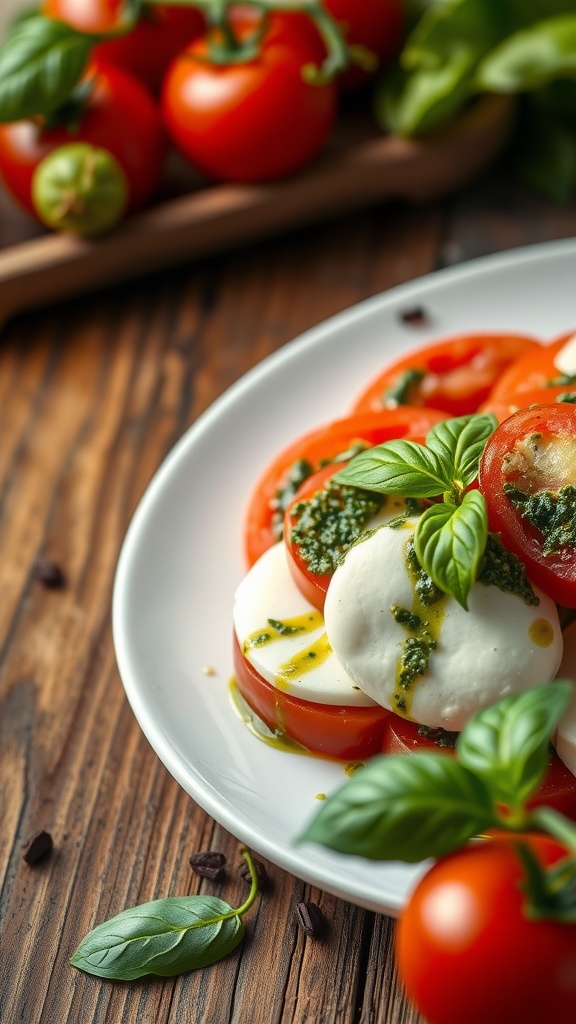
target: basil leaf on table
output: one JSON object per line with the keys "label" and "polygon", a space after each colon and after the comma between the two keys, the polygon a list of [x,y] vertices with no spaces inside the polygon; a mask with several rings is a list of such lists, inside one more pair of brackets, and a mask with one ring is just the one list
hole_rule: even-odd
{"label": "basil leaf on table", "polygon": [[482,90],[503,93],[513,93],[535,89],[556,78],[571,77],[576,73],[576,14],[572,13],[543,20],[514,33],[504,40],[483,59],[476,72],[475,81],[476,87]]}
{"label": "basil leaf on table", "polygon": [[316,842],[342,853],[359,855],[372,860],[400,860],[415,862],[427,857],[437,857],[451,851],[473,836],[494,824],[494,815],[489,791],[482,780],[452,758],[423,752],[397,757],[381,756],[374,758],[364,767],[352,776],[344,786],[324,803],[300,840]]}
{"label": "basil leaf on table", "polygon": [[452,478],[436,454],[416,442],[401,440],[393,440],[360,453],[353,458],[345,469],[336,474],[333,478],[336,482],[364,488],[364,489],[416,498],[437,496],[452,486]]}
{"label": "basil leaf on table", "polygon": [[131,980],[150,974],[168,977],[187,971],[208,966],[225,956],[237,946],[244,934],[243,920],[223,901],[213,896],[187,896],[161,899],[128,909],[94,928],[83,940],[71,960],[72,965],[99,977],[121,980]]}
{"label": "basil leaf on table", "polygon": [[467,609],[468,596],[476,577],[486,545],[488,533],[486,503],[479,491],[471,491],[464,494],[462,504],[457,506],[443,503],[433,505],[425,511],[418,521],[414,537],[415,552],[421,566],[439,588],[454,597],[463,608]]}
{"label": "basil leaf on table", "polygon": [[77,31],[61,22],[38,15],[28,17],[17,22],[8,34],[0,50],[0,122],[10,122],[38,115],[50,114],[66,101],[86,68],[91,49],[97,38]]}
{"label": "basil leaf on table", "polygon": [[549,740],[566,708],[572,693],[572,685],[566,681],[556,681],[504,699],[478,713],[465,727],[458,738],[456,748],[458,760],[488,784],[495,800],[515,808],[521,807],[537,788],[546,773],[549,761]]}

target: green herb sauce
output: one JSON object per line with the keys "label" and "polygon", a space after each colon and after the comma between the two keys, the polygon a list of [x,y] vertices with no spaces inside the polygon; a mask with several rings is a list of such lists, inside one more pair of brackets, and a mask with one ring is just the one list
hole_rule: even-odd
{"label": "green herb sauce", "polygon": [[493,585],[505,593],[515,594],[528,605],[537,606],[540,602],[527,578],[524,565],[516,556],[505,548],[498,535],[489,532],[487,543],[476,580],[486,586]]}
{"label": "green herb sauce", "polygon": [[417,560],[412,539],[405,546],[405,561],[413,592],[412,609],[392,604],[390,611],[394,619],[408,633],[407,637],[400,645],[402,653],[397,662],[396,668],[395,691],[392,697],[396,712],[404,716],[409,715],[414,682],[428,673],[431,654],[437,647],[447,599],[446,595],[438,589],[422,568]]}
{"label": "green herb sauce", "polygon": [[507,482],[503,487],[503,492],[523,518],[541,533],[544,541],[542,549],[544,555],[552,554],[567,546],[576,548],[576,485],[568,484],[557,491],[543,490],[530,494]]}
{"label": "green herb sauce", "polygon": [[382,396],[382,404],[386,407],[392,407],[400,405],[411,405],[412,391],[419,385],[426,375],[426,371],[419,368],[412,368],[404,371],[400,374],[395,384],[384,392]]}
{"label": "green herb sauce", "polygon": [[292,510],[295,522],[291,529],[290,542],[296,545],[310,572],[319,575],[328,574],[334,571],[344,554],[363,532],[367,523],[382,507],[386,501],[386,496],[329,481],[324,488],[308,499],[297,503]]}
{"label": "green herb sauce", "polygon": [[282,621],[271,619],[266,620],[268,628],[260,628],[249,635],[242,644],[243,653],[252,648],[262,646],[286,636],[301,632],[310,632],[323,625],[323,617],[320,611],[314,611]]}
{"label": "green herb sauce", "polygon": [[556,378],[551,379],[546,382],[546,386],[550,387],[557,386],[570,386],[576,383],[576,374],[559,374]]}
{"label": "green herb sauce", "polygon": [[576,391],[568,391],[557,395],[556,400],[557,403],[576,404]]}

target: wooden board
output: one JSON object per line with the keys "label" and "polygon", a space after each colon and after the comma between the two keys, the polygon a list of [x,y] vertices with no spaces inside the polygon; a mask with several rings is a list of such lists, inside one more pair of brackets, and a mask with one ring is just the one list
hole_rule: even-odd
{"label": "wooden board", "polygon": [[[155,270],[237,246],[308,223],[317,222],[394,198],[420,202],[444,195],[470,179],[494,158],[508,135],[512,109],[508,98],[488,95],[444,129],[419,141],[384,136],[363,116],[351,112],[340,123],[323,155],[299,174],[268,185],[205,184],[180,166],[171,172],[167,193],[148,209],[135,216],[101,239],[88,241],[63,234],[44,234],[29,217],[11,212],[0,251],[0,317]],[[13,243],[18,234],[26,240]]]}

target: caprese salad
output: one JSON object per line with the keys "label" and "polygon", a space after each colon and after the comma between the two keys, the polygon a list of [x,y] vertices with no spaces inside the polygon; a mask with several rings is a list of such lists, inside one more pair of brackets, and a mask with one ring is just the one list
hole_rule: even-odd
{"label": "caprese salad", "polygon": [[[573,331],[548,343],[527,335],[469,334],[439,340],[390,363],[354,400],[349,414],[302,436],[278,454],[255,485],[247,512],[245,532],[248,570],[237,589],[233,607],[235,701],[262,739],[319,756],[357,763],[379,752],[405,752],[428,746],[450,753],[458,733],[475,713],[502,698],[563,676],[576,680],[576,335]],[[536,798],[576,817],[576,698],[559,726],[547,779]]]}

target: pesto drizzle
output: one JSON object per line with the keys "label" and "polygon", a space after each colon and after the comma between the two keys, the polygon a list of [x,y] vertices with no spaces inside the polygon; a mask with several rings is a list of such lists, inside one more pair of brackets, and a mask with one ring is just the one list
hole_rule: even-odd
{"label": "pesto drizzle", "polygon": [[426,373],[423,369],[417,368],[409,368],[401,373],[394,384],[382,394],[382,405],[389,407],[411,404],[411,395],[413,390],[425,377]]}
{"label": "pesto drizzle", "polygon": [[576,485],[570,484],[563,486],[558,491],[541,490],[531,494],[525,492],[511,483],[504,483],[503,492],[524,519],[541,533],[544,541],[542,549],[544,555],[552,554],[567,546],[576,547]]}
{"label": "pesto drizzle", "polygon": [[485,550],[476,580],[486,586],[493,585],[505,593],[512,593],[520,598],[528,605],[537,606],[540,602],[527,577],[524,565],[516,556],[505,548],[497,534],[489,533]]}
{"label": "pesto drizzle", "polygon": [[321,575],[333,572],[348,549],[361,535],[367,523],[385,503],[387,496],[340,484],[330,480],[325,487],[310,498],[296,503],[292,511],[295,521],[290,533],[290,542],[298,546],[301,556],[312,573]]}

